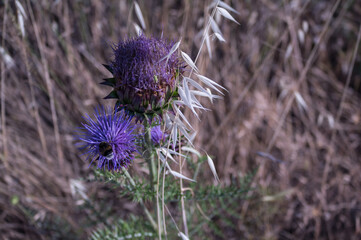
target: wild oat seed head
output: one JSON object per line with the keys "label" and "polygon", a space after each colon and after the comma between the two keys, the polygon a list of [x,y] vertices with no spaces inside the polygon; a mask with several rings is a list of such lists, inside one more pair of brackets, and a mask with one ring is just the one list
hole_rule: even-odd
{"label": "wild oat seed head", "polygon": [[135,136],[133,133],[135,126],[131,123],[131,119],[123,112],[112,113],[111,109],[99,108],[101,109],[96,109],[96,113],[94,115],[94,120],[88,116],[85,119],[86,123],[82,123],[84,132],[79,138],[82,142],[83,146],[86,150],[86,154],[88,155],[87,160],[91,159],[91,164],[95,159],[97,162],[97,168],[112,170],[116,171],[122,168],[126,168],[130,165],[134,158],[134,152],[136,151]]}
{"label": "wild oat seed head", "polygon": [[151,118],[156,115],[161,115],[163,111],[168,105],[172,98],[179,96],[176,92],[178,83],[178,75],[184,72],[184,63],[178,56],[176,51],[167,58],[164,57],[169,55],[171,49],[174,44],[169,42],[162,38],[160,39],[142,35],[120,42],[114,49],[114,59],[107,68],[113,73],[113,79],[107,80],[104,84],[113,86],[114,89],[108,98],[116,98],[118,107],[125,110],[130,114],[142,119],[147,115]]}

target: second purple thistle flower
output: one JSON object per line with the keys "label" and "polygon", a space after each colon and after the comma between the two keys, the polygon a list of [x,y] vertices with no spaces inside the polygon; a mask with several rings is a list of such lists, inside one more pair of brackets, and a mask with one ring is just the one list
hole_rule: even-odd
{"label": "second purple thistle flower", "polygon": [[89,115],[85,119],[85,123],[82,123],[83,127],[83,133],[77,137],[80,141],[88,156],[87,158],[92,162],[97,162],[97,167],[101,169],[106,169],[116,171],[129,166],[132,162],[134,158],[134,153],[136,152],[135,135],[133,132],[135,127],[132,123],[130,118],[122,112],[114,113],[109,109],[101,108],[97,109],[93,120]]}
{"label": "second purple thistle flower", "polygon": [[146,114],[151,120],[153,116],[157,115],[161,116],[163,111],[167,108],[171,100],[178,97],[177,90],[178,81],[178,76],[183,73],[185,64],[179,57],[177,51],[166,58],[174,44],[169,42],[164,39],[159,39],[152,37],[148,38],[143,35],[122,41],[114,48],[114,59],[110,65],[106,65],[109,71],[113,74],[113,78],[106,79],[103,84],[111,86],[114,88],[107,98],[116,98],[118,108],[126,110],[129,114],[134,115],[139,119],[143,119]]}

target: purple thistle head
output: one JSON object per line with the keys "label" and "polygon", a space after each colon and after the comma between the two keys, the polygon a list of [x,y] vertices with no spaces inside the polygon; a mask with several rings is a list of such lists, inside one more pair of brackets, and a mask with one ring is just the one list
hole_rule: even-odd
{"label": "purple thistle head", "polygon": [[87,115],[85,119],[86,123],[82,123],[84,132],[79,138],[83,143],[83,146],[86,150],[88,155],[87,160],[91,159],[91,164],[95,159],[97,162],[97,168],[112,170],[116,171],[124,167],[127,168],[134,158],[134,152],[136,151],[135,138],[133,131],[135,127],[131,122],[131,118],[127,117],[123,112],[111,113],[113,112],[109,109],[100,108],[102,109],[97,109],[94,115],[95,119],[94,120]]}
{"label": "purple thistle head", "polygon": [[109,66],[105,66],[113,73],[113,78],[106,80],[103,84],[112,86],[115,88],[107,98],[116,98],[119,109],[123,109],[132,115],[137,115],[137,117],[143,119],[145,114],[151,118],[156,115],[161,115],[163,110],[167,108],[169,103],[173,98],[178,96],[176,92],[179,74],[184,73],[184,64],[175,52],[166,58],[174,44],[166,41],[165,39],[159,39],[152,37],[148,38],[143,35],[122,41],[114,48],[114,59]]}
{"label": "purple thistle head", "polygon": [[168,136],[168,134],[162,131],[161,127],[159,124],[158,126],[152,127],[151,130],[151,139],[154,145],[160,145],[162,141],[164,141]]}

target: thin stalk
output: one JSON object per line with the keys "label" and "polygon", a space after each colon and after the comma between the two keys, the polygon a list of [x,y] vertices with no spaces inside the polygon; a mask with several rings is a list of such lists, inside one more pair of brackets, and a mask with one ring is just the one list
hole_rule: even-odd
{"label": "thin stalk", "polygon": [[157,176],[156,193],[156,199],[157,213],[158,227],[158,231],[159,239],[161,240],[162,230],[162,221],[160,208],[159,201],[159,195],[160,177],[161,171],[160,164],[160,160],[158,156],[158,167]]}
{"label": "thin stalk", "polygon": [[167,233],[165,220],[165,216],[164,205],[165,207],[164,196],[165,180],[165,174],[166,170],[165,167],[165,163],[163,168],[162,183],[162,206],[163,222],[164,233],[166,240],[167,238]]}
{"label": "thin stalk", "polygon": [[[181,198],[181,202],[182,218],[183,222],[184,230],[185,235],[188,237],[188,233],[187,220],[186,214],[184,201],[183,188],[183,182],[181,178],[180,177],[180,182]],[[182,170],[183,166],[182,158],[180,155],[179,160],[179,169],[180,174],[182,174]],[[179,154],[181,154],[181,136],[179,133]]]}

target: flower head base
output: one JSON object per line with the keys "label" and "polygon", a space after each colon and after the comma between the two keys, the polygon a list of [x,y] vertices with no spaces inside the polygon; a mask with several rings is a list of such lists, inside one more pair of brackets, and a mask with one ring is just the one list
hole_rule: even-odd
{"label": "flower head base", "polygon": [[107,98],[116,98],[119,109],[124,109],[130,114],[142,119],[147,115],[150,119],[156,115],[161,115],[163,110],[167,107],[172,98],[179,96],[176,92],[179,73],[183,73],[184,69],[183,63],[175,52],[167,58],[173,45],[164,39],[150,38],[141,35],[121,42],[114,48],[114,58],[110,66],[106,66],[113,75],[113,78],[107,79],[103,84],[111,86],[115,88]]}
{"label": "flower head base", "polygon": [[87,151],[88,156],[87,159],[91,159],[92,162],[97,159],[97,167],[100,168],[117,171],[119,169],[128,167],[134,158],[134,152],[136,151],[135,138],[133,133],[134,127],[131,122],[131,119],[127,117],[123,112],[120,112],[113,114],[110,109],[104,109],[102,108],[94,113],[95,120],[91,119],[88,115],[86,119],[85,117],[86,123],[81,124],[83,125],[84,133],[78,138],[83,142],[83,146]]}

